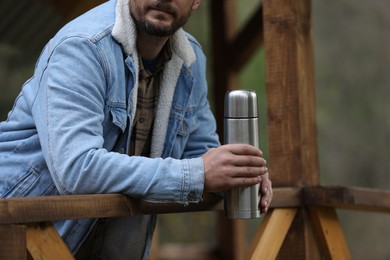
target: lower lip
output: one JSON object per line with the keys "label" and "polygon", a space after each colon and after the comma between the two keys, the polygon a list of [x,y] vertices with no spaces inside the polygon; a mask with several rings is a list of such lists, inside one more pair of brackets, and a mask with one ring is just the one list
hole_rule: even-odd
{"label": "lower lip", "polygon": [[152,12],[155,12],[159,14],[167,15],[171,16],[172,14],[168,12],[162,10],[156,9],[151,9]]}

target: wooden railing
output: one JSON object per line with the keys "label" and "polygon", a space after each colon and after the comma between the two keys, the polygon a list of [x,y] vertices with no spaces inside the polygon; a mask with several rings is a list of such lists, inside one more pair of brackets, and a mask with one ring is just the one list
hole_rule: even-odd
{"label": "wooden railing", "polygon": [[[118,194],[107,194],[105,195],[81,195],[0,199],[0,259],[53,259],[72,259],[73,257],[51,223],[56,220],[87,218],[104,218],[150,214],[223,210],[223,202],[221,198],[212,194],[207,195],[201,203],[185,205],[177,204],[157,204],[134,199]],[[298,208],[304,207],[308,209],[312,218],[323,255],[328,258],[336,256],[343,258],[350,256],[335,212],[336,208],[390,213],[390,192],[364,188],[311,186],[313,187],[279,188],[274,188],[274,197],[270,211],[264,218],[253,240],[246,257],[248,259],[270,259],[276,257]]]}

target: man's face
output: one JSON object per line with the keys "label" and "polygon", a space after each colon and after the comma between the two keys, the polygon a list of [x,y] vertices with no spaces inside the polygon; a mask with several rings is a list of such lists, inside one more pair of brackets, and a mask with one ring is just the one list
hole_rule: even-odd
{"label": "man's face", "polygon": [[170,36],[186,23],[191,14],[192,10],[195,10],[199,5],[201,0],[129,0],[130,12],[138,30],[143,31],[150,35],[163,37]]}

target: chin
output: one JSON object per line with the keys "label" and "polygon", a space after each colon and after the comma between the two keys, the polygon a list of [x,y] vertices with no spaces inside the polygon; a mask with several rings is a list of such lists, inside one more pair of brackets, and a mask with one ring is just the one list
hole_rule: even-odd
{"label": "chin", "polygon": [[161,24],[155,25],[157,24],[148,23],[145,28],[145,31],[149,34],[155,36],[159,36],[164,37],[169,36],[173,34],[178,30],[169,25],[170,26],[162,26]]}

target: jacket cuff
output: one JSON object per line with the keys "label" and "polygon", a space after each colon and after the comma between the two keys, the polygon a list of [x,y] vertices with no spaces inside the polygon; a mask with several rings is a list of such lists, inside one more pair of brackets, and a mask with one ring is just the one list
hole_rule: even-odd
{"label": "jacket cuff", "polygon": [[183,196],[182,201],[186,203],[197,203],[201,201],[204,188],[204,169],[203,160],[200,156],[199,158],[187,159],[183,160],[183,192]]}

